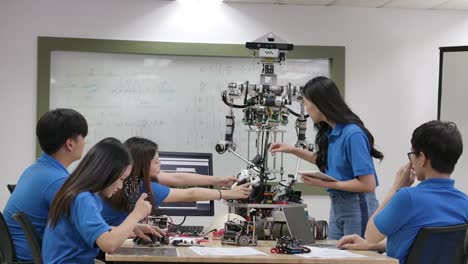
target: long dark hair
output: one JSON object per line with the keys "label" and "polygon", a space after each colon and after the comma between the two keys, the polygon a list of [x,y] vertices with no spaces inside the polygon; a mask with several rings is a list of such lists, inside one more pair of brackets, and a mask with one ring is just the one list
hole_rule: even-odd
{"label": "long dark hair", "polygon": [[87,191],[95,193],[100,192],[114,183],[122,174],[125,170],[132,162],[131,155],[125,146],[118,140],[114,138],[106,138],[99,142],[89,150],[77,167],[65,182],[56,195],[52,203],[48,218],[50,226],[54,227],[62,216],[70,217],[70,208],[73,201],[78,194]]}
{"label": "long dark hair", "polygon": [[137,137],[133,137],[126,140],[124,143],[131,154],[134,162],[130,174],[124,182],[124,187],[109,199],[106,199],[110,205],[117,209],[129,212],[133,209],[134,204],[141,194],[140,188],[143,183],[145,190],[151,198],[149,200],[154,209],[156,206],[154,200],[154,195],[151,184],[152,180],[150,174],[151,163],[158,150],[158,145],[152,141],[148,139]]}
{"label": "long dark hair", "polygon": [[[371,156],[380,160],[382,160],[384,156],[382,152],[378,151],[374,146],[374,138],[358,116],[350,109],[343,99],[336,84],[329,78],[321,76],[322,77],[316,77],[307,82],[303,89],[305,98],[314,103],[323,115],[329,120],[337,124],[347,124],[351,123],[360,127],[367,136],[371,147]],[[332,128],[327,123],[322,121],[314,125],[317,132],[315,139],[315,143],[317,150],[317,155],[316,164],[322,172],[327,168],[328,142],[327,131]]]}

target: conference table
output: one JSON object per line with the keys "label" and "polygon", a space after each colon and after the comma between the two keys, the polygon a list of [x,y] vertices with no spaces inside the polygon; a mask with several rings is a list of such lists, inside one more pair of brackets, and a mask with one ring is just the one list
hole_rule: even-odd
{"label": "conference table", "polygon": [[[171,245],[165,245],[158,247],[151,247],[138,245],[134,245],[132,240],[127,240],[121,247],[114,252],[106,254],[106,261],[120,263],[146,263],[150,262],[157,263],[249,263],[269,263],[274,264],[278,263],[299,264],[333,264],[337,263],[348,264],[399,264],[398,260],[375,252],[367,251],[348,251],[357,254],[363,255],[366,257],[354,258],[306,258],[295,255],[281,254],[274,254],[270,253],[271,248],[275,246],[277,241],[258,241],[258,246],[252,247],[267,254],[266,256],[213,256],[199,255],[193,251],[188,247],[183,246],[175,247]],[[235,247],[237,246],[221,245],[220,240],[210,240],[209,242],[201,244],[205,247]],[[325,240],[316,242],[319,244],[334,244],[336,241]]]}

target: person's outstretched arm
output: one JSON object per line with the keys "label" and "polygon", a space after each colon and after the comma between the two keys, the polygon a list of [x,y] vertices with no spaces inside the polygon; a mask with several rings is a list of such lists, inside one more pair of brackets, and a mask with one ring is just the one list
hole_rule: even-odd
{"label": "person's outstretched arm", "polygon": [[288,153],[292,154],[298,157],[311,163],[316,164],[316,153],[300,148],[297,148],[293,146],[287,144],[281,143],[272,143],[270,147],[270,151],[273,153],[279,152]]}
{"label": "person's outstretched arm", "polygon": [[210,185],[230,187],[236,182],[237,182],[237,178],[233,176],[210,176],[198,174],[190,173],[182,173],[176,172],[172,173],[164,172],[160,172],[157,178],[158,182],[164,185],[177,187],[178,186],[208,186]]}
{"label": "person's outstretched arm", "polygon": [[177,202],[200,201],[206,201],[224,199],[243,199],[247,198],[250,194],[251,190],[250,185],[252,183],[248,183],[233,187],[229,190],[219,190],[204,188],[173,189],[171,187],[169,194],[164,200],[164,202]]}

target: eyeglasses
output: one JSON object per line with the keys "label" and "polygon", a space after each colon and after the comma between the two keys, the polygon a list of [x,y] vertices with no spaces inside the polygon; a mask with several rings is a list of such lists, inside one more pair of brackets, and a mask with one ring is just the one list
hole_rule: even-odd
{"label": "eyeglasses", "polygon": [[416,152],[412,151],[413,152],[408,152],[407,155],[410,162],[411,162],[411,155],[416,154]]}

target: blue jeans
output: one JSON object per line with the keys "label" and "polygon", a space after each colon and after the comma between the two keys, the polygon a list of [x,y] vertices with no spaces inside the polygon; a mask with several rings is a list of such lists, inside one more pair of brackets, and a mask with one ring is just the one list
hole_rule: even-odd
{"label": "blue jeans", "polygon": [[344,235],[357,234],[363,237],[369,217],[378,209],[379,203],[374,192],[368,193],[355,193],[339,191],[330,192],[331,203],[329,225],[329,239],[338,240]]}

